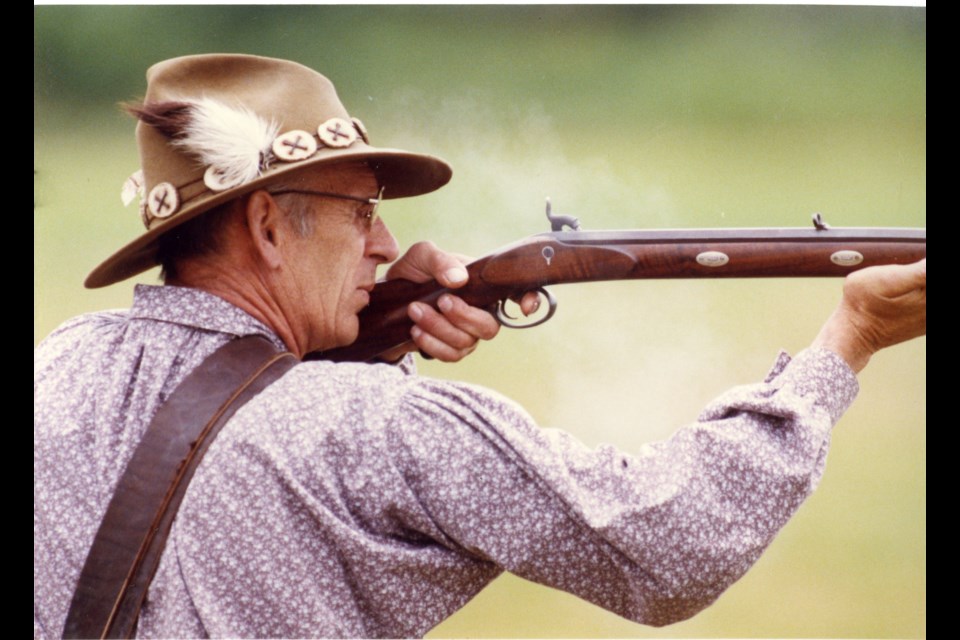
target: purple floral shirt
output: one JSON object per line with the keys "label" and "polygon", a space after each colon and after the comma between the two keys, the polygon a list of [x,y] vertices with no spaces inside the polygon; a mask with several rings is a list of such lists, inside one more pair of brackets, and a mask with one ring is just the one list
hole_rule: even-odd
{"label": "purple floral shirt", "polygon": [[[459,608],[504,570],[570,592],[637,622],[661,626],[690,616],[711,603],[750,567],[821,478],[832,426],[857,394],[856,378],[842,360],[828,351],[806,350],[792,360],[782,354],[764,383],[732,389],[707,407],[697,421],[666,440],[627,454],[607,445],[589,449],[565,432],[537,427],[521,407],[485,388],[416,376],[408,366],[301,363],[240,410],[212,444],[185,497],[139,621],[139,637],[419,637]],[[281,345],[270,329],[220,298],[192,289],[138,286],[131,310],[91,314],[68,321],[38,347],[35,354],[34,571],[34,636],[60,636],[77,577],[117,480],[160,404],[202,359],[236,336],[261,333]]]}

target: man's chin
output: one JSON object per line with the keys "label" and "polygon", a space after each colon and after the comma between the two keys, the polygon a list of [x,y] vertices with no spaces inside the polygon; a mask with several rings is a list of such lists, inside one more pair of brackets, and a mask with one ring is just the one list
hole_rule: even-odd
{"label": "man's chin", "polygon": [[347,330],[337,331],[334,335],[330,335],[322,342],[312,346],[308,353],[312,354],[312,359],[321,359],[324,352],[348,346],[354,343],[358,336],[358,326],[355,324],[352,330]]}
{"label": "man's chin", "polygon": [[337,333],[336,338],[336,343],[333,347],[345,347],[353,344],[357,339],[359,335],[359,321],[355,315],[351,320],[352,321],[344,323],[344,324]]}

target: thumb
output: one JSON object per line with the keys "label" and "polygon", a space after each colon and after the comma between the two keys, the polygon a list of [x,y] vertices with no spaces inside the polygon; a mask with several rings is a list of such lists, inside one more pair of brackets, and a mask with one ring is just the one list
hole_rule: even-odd
{"label": "thumb", "polygon": [[418,256],[419,263],[424,272],[425,277],[435,279],[444,286],[450,288],[455,288],[465,285],[468,279],[468,273],[464,266],[464,262],[459,255],[446,252],[441,250],[431,243],[422,246],[422,255]]}
{"label": "thumb", "polygon": [[875,295],[890,299],[909,294],[915,294],[920,290],[925,289],[926,279],[926,270],[925,259],[908,265],[885,265],[871,267],[854,272],[848,275],[844,287],[844,293],[852,301]]}
{"label": "thumb", "polygon": [[449,288],[456,288],[464,285],[468,279],[468,274],[463,265],[465,260],[460,256],[442,251],[431,242],[423,241],[413,245],[387,272],[387,279],[401,278],[417,282],[423,282],[434,278],[442,285]]}

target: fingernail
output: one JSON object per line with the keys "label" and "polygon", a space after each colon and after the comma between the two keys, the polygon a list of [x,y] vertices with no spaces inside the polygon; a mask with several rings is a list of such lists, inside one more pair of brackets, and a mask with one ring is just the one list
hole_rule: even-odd
{"label": "fingernail", "polygon": [[422,332],[422,330],[416,325],[411,328],[411,334],[414,339],[415,339],[419,338]]}
{"label": "fingernail", "polygon": [[468,274],[465,268],[461,267],[455,267],[447,270],[444,275],[448,282],[455,284],[463,282],[468,279]]}
{"label": "fingernail", "polygon": [[438,304],[439,308],[444,312],[449,312],[453,307],[453,302],[450,296],[444,295],[439,299]]}
{"label": "fingernail", "polygon": [[540,304],[540,300],[538,297],[534,302],[530,313],[532,313],[536,312],[539,308]]}
{"label": "fingernail", "polygon": [[414,322],[418,322],[423,316],[423,311],[417,303],[412,303],[409,308],[409,314]]}

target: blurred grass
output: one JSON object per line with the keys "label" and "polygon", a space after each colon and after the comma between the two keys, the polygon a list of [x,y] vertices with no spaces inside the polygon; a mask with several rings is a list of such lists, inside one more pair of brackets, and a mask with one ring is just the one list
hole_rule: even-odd
{"label": "blurred grass", "polygon": [[[92,267],[140,231],[137,213],[119,205],[119,185],[138,166],[131,125],[115,104],[141,94],[146,66],[170,56],[220,50],[290,57],[329,74],[351,112],[364,119],[375,143],[436,153],[454,164],[452,185],[422,198],[388,203],[383,212],[403,245],[427,237],[447,248],[478,255],[546,227],[542,199],[549,194],[560,211],[580,216],[585,228],[807,226],[811,211],[821,211],[833,226],[926,226],[925,9],[888,7],[568,6],[206,6],[35,6],[35,81],[34,343],[75,313],[129,305],[131,283],[86,292],[79,283]],[[708,610],[689,621],[660,630],[635,625],[568,596],[509,577],[502,578],[430,635],[465,637],[925,637],[925,342],[924,338],[878,355],[861,377],[862,395],[837,429],[823,484],[752,571]],[[779,348],[803,349],[838,299],[840,283],[831,279],[605,283],[557,288],[561,308],[551,322],[532,331],[506,332],[459,366],[424,363],[424,372],[486,384],[518,400],[542,424],[566,428],[590,444],[608,440],[628,449],[666,436],[720,391],[761,378]]]}

